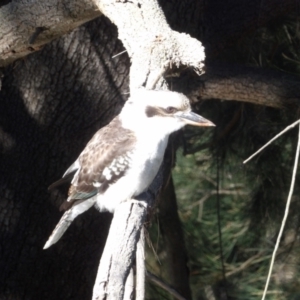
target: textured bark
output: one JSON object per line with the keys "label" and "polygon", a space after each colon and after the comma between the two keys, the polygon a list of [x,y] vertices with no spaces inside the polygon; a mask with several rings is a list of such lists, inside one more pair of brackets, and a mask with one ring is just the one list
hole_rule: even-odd
{"label": "textured bark", "polygon": [[[147,210],[147,206],[145,202],[141,204],[137,203],[124,202],[119,205],[114,214],[109,233],[99,267],[95,285],[94,284],[93,300],[123,300],[125,289],[125,283],[134,263],[134,260],[136,252],[137,243],[140,237],[141,229],[146,217]],[[123,228],[125,224],[125,229]]]}
{"label": "textured bark", "polygon": [[205,88],[201,92],[201,88],[199,95],[202,99],[210,99],[233,100],[251,103],[266,106],[278,108],[289,108],[299,106],[300,100],[300,92],[299,79],[295,76],[274,71],[257,68],[238,67],[232,66],[230,68],[212,67],[203,78],[201,78]]}
{"label": "textured bark", "polygon": [[16,60],[42,48],[44,44],[48,43],[54,39],[70,32],[82,24],[101,15],[100,12],[91,0],[65,1],[54,0],[46,1],[31,1],[21,0],[19,1],[12,1],[5,5],[0,6],[0,16],[1,20],[0,25],[0,67],[5,66]]}
{"label": "textured bark", "polygon": [[[125,284],[131,269],[136,265],[136,273],[138,277],[136,280],[136,299],[144,299],[144,283],[138,282],[145,279],[145,274],[140,274],[140,272],[145,272],[145,266],[141,260],[141,251],[143,251],[140,246],[144,247],[143,236],[141,240],[141,231],[147,215],[147,208],[152,208],[155,200],[161,189],[162,183],[166,180],[166,175],[170,173],[170,161],[167,157],[165,161],[148,190],[137,197],[132,202],[122,203],[116,211],[111,225],[104,251],[99,266],[93,292],[93,300],[106,300],[123,299],[124,295],[129,293],[125,289]],[[140,243],[138,249],[139,253],[136,253],[138,243]]]}
{"label": "textured bark", "polygon": [[298,77],[292,75],[264,69],[230,65],[222,66],[215,65],[206,67],[206,72],[203,76],[199,77],[191,74],[183,75],[178,78],[174,78],[170,80],[170,84],[174,89],[184,93],[195,103],[201,100],[217,99],[230,101],[232,100],[277,108],[296,108],[300,102],[300,87]]}
{"label": "textured bark", "polygon": [[[201,1],[197,2],[193,1],[187,3],[162,1],[162,6],[172,27],[177,30],[188,30],[195,36],[204,40],[210,59],[220,57],[228,59],[224,52],[225,50],[230,54],[232,50],[231,45],[236,44],[236,40],[255,33],[258,28],[277,18],[296,11],[296,2],[291,0],[283,2],[273,1],[264,2],[262,7],[260,1],[251,2],[251,5],[239,1],[238,4],[233,0],[231,5],[215,0],[205,5]],[[0,13],[3,20],[0,25],[0,67],[37,50],[41,50],[41,46],[55,38],[68,32],[90,19],[101,14],[96,5],[90,1],[65,3],[53,1],[47,3],[22,1],[10,2],[5,5],[0,6]],[[210,68],[205,76],[200,78],[194,76],[194,79],[189,76],[188,80],[183,82],[193,86],[193,92],[188,92],[194,101],[199,97],[204,100],[211,99],[234,100],[280,108],[299,101],[298,78],[279,75],[274,72],[263,72],[259,69],[249,70],[229,66],[225,68]],[[159,44],[170,33],[170,28],[159,8],[155,2],[144,3],[154,10],[148,9],[153,14],[143,14],[143,22],[139,21],[140,11],[139,3],[117,1],[110,5],[105,1],[98,1],[99,6],[121,29],[119,34],[131,56],[138,53],[134,77],[138,85],[145,83],[150,72],[157,68],[163,72],[167,59],[162,63],[154,59],[150,64],[141,53],[148,53],[141,45],[145,44],[153,51],[153,44]],[[167,51],[173,51],[174,40],[166,39]],[[135,18],[119,18],[120,14],[125,16],[125,7]],[[159,53],[165,52],[164,45],[160,45],[158,49]],[[154,71],[150,80],[155,80],[158,74]],[[176,11],[180,11],[181,19],[177,16]],[[138,32],[134,29],[134,25],[140,28]],[[176,56],[170,59],[176,62]],[[201,32],[205,26],[205,33]],[[186,38],[182,34],[179,38]],[[233,11],[232,6],[236,6]],[[221,14],[218,18],[216,14]]]}
{"label": "textured bark", "polygon": [[[185,2],[173,0],[174,1],[161,1],[161,5],[167,15],[167,19],[173,29],[188,32],[193,36],[203,41],[210,59],[223,58],[230,55],[231,48],[238,40],[242,40],[245,34],[254,34],[257,29],[271,21],[297,12],[297,1],[289,0],[283,2],[279,0],[259,1],[240,1],[232,0],[228,2],[216,0],[207,2],[190,0]],[[2,22],[0,24],[0,67],[7,65],[18,58],[23,57],[35,51],[40,50],[43,45],[58,37],[71,31],[75,28],[101,14],[92,0],[78,1],[61,1],[53,0],[45,2],[41,1],[2,1],[0,5],[0,14]],[[115,5],[123,5],[125,1],[115,1]],[[180,12],[180,19],[176,12]]]}
{"label": "textured bark", "polygon": [[155,84],[167,71],[172,73],[175,68],[183,67],[190,67],[197,71],[199,74],[203,73],[204,49],[199,41],[190,37],[189,35],[173,31],[167,23],[161,8],[156,0],[126,1],[94,0],[100,10],[118,27],[119,37],[122,41],[131,59],[132,63],[130,71],[130,89],[144,86],[151,89],[160,86]]}
{"label": "textured bark", "polygon": [[6,70],[0,97],[0,218],[0,299],[90,299],[100,256],[104,245],[111,217],[107,214],[100,214],[94,208],[75,220],[60,242],[47,251],[41,249],[60,217],[59,206],[66,197],[66,189],[51,193],[47,192],[47,186],[62,175],[66,169],[75,159],[96,130],[107,123],[121,108],[127,95],[129,62],[126,55],[111,59],[113,55],[121,51],[123,47],[118,40],[115,28],[106,18],[101,18],[48,45],[40,52]]}

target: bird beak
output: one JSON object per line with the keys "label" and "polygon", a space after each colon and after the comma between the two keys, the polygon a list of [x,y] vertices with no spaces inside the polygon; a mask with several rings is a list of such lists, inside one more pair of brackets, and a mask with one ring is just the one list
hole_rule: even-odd
{"label": "bird beak", "polygon": [[216,126],[215,124],[208,120],[197,114],[192,112],[187,112],[189,113],[183,113],[179,115],[176,115],[183,121],[187,124],[195,126]]}

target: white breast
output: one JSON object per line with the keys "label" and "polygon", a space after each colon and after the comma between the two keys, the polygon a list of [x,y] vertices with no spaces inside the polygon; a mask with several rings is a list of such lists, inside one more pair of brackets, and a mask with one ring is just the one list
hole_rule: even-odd
{"label": "white breast", "polygon": [[159,169],[163,159],[168,140],[168,136],[158,139],[158,137],[150,136],[145,135],[143,138],[139,138],[132,156],[130,168],[124,177],[120,178],[117,182],[113,184],[107,189],[105,193],[101,195],[97,195],[97,205],[101,211],[106,210],[113,212],[116,206],[120,203],[140,194],[146,190],[152,182],[156,175]]}

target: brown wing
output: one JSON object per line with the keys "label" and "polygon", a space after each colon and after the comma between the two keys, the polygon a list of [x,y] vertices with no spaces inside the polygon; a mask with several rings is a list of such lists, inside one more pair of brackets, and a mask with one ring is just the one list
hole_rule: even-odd
{"label": "brown wing", "polygon": [[[75,200],[80,200],[87,199],[98,193],[102,193],[113,183],[125,174],[130,164],[131,157],[133,148],[136,140],[132,131],[125,129],[121,126],[121,122],[117,116],[112,122],[105,127],[101,129],[95,134],[81,154],[78,159],[80,166],[72,181],[72,184],[69,190],[69,196],[67,201],[71,204]],[[62,208],[65,208],[63,204]]]}

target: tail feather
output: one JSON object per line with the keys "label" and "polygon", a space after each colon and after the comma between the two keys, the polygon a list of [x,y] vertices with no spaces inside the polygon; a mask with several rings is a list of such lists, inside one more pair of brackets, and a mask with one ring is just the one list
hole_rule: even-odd
{"label": "tail feather", "polygon": [[46,243],[42,249],[46,249],[57,242],[62,236],[71,224],[72,222],[76,217],[84,212],[90,208],[95,204],[96,199],[92,198],[82,201],[75,202],[73,206],[63,214],[63,215],[59,222],[56,226]]}
{"label": "tail feather", "polygon": [[47,249],[48,248],[52,245],[56,243],[62,236],[68,228],[69,227],[73,220],[72,215],[72,211],[71,213],[72,207],[71,209],[65,212],[59,222],[56,226],[51,235],[44,246],[43,249]]}
{"label": "tail feather", "polygon": [[75,173],[75,171],[58,180],[51,184],[48,188],[48,190],[51,190],[66,183],[70,183]]}

